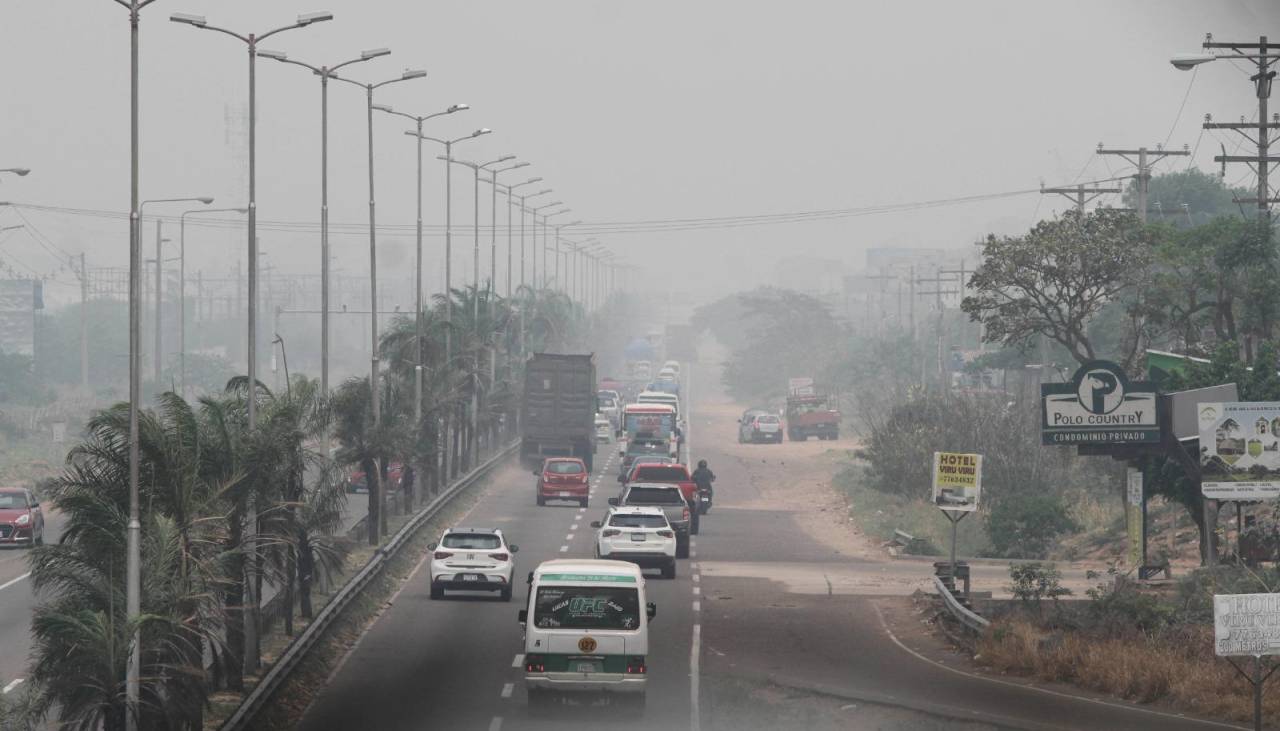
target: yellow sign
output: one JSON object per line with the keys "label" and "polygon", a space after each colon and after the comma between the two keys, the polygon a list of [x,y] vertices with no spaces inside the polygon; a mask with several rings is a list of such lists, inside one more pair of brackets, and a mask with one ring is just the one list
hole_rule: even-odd
{"label": "yellow sign", "polygon": [[597,641],[593,638],[589,636],[583,636],[578,642],[578,648],[582,653],[589,654],[594,652],[597,647]]}
{"label": "yellow sign", "polygon": [[982,454],[935,452],[933,457],[932,476],[932,495],[935,505],[944,510],[971,511],[976,510],[981,488]]}

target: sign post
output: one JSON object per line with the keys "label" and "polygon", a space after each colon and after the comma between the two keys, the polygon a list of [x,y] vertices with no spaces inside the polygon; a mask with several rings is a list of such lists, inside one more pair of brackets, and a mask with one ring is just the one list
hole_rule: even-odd
{"label": "sign post", "polygon": [[967,514],[976,511],[981,489],[982,454],[935,452],[933,457],[932,474],[932,497],[934,504],[942,510],[950,522],[952,531],[950,559],[952,587],[954,586],[957,566],[956,552],[958,524]]}
{"label": "sign post", "polygon": [[1146,548],[1146,512],[1145,507],[1143,473],[1141,469],[1131,466],[1126,469],[1127,498],[1126,503],[1126,524],[1129,541],[1129,563],[1133,566],[1145,567],[1147,563]]}
{"label": "sign post", "polygon": [[[1262,696],[1264,684],[1280,665],[1264,663],[1263,658],[1280,646],[1280,594],[1245,594],[1241,595],[1215,595],[1214,601],[1215,654],[1226,659],[1238,673],[1250,683],[1253,691],[1254,731],[1262,731]],[[1252,670],[1246,671],[1236,662],[1235,657],[1253,657]],[[1264,664],[1270,666],[1264,674]]]}

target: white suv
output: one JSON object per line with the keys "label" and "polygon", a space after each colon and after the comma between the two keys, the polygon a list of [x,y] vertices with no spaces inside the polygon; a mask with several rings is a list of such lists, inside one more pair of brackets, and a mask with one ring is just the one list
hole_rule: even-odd
{"label": "white suv", "polygon": [[597,528],[596,558],[631,562],[642,568],[660,568],[663,578],[676,578],[676,538],[662,508],[654,506],[611,507],[604,521],[593,521],[590,526]]}
{"label": "white suv", "polygon": [[454,528],[445,530],[439,542],[430,544],[427,549],[434,551],[430,565],[430,599],[443,599],[445,590],[498,591],[503,601],[509,601],[512,595],[513,555],[519,550],[516,545],[507,543],[501,529]]}

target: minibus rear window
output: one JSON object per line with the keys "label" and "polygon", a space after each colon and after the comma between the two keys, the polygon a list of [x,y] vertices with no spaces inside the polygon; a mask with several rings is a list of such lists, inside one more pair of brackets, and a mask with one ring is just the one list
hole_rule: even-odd
{"label": "minibus rear window", "polygon": [[639,628],[640,609],[637,588],[609,586],[540,586],[537,591],[534,612],[534,626],[541,629],[592,629],[635,630]]}

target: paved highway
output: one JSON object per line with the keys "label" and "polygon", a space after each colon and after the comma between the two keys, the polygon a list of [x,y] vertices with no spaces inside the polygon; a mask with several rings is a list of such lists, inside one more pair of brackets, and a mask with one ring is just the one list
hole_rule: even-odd
{"label": "paved highway", "polygon": [[[37,602],[29,579],[28,548],[7,547],[0,550],[0,649],[0,692],[7,694],[19,688],[26,673],[28,656],[31,648],[30,622],[33,610]],[[41,503],[46,512],[45,542],[52,543],[60,539],[64,516]]]}
{"label": "paved highway", "polygon": [[[912,729],[1030,729],[1041,731],[1117,729],[1194,731],[1235,726],[1186,719],[1100,699],[1078,697],[1066,688],[1039,688],[967,674],[959,661],[940,661],[902,631],[901,600],[876,595],[881,585],[874,581],[826,584],[826,591],[786,579],[802,565],[818,576],[837,569],[876,578],[897,567],[919,573],[920,564],[833,555],[831,548],[808,537],[796,522],[796,511],[764,509],[733,437],[733,419],[720,396],[709,390],[708,398],[720,400],[714,417],[701,417],[696,401],[690,419],[693,457],[708,459],[718,476],[715,506],[675,580],[649,579],[649,597],[659,608],[652,630],[646,727],[669,729]],[[333,674],[300,725],[306,731],[340,728],[413,729],[527,729],[602,728],[621,717],[618,709],[568,706],[547,717],[530,718],[521,679],[522,634],[515,617],[526,592],[505,603],[484,595],[431,601],[426,566],[421,566]],[[490,488],[460,524],[501,527],[519,547],[518,577],[550,557],[590,557],[594,531],[587,525],[604,511],[605,498],[616,493],[616,462],[602,459],[590,508],[534,506],[533,476],[513,466],[496,475]]]}

